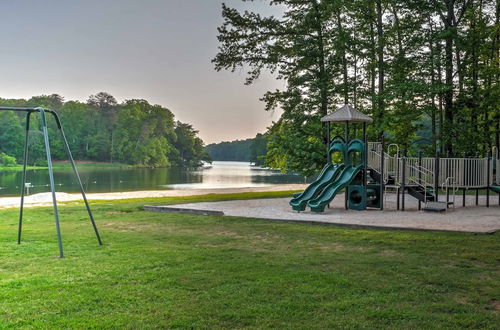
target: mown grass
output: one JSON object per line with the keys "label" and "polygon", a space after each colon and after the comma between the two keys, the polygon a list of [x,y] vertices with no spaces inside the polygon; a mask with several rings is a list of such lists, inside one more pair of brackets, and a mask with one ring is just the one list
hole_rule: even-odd
{"label": "mown grass", "polygon": [[[68,205],[60,208],[66,258],[59,260],[51,208],[27,209],[23,244],[15,244],[17,209],[0,210],[0,328],[218,328],[451,328],[496,328],[500,322],[499,306],[500,296],[499,235],[479,235],[460,233],[371,230],[270,222],[255,219],[144,212],[141,205],[229,199],[229,195],[207,195],[199,197],[166,198],[94,203],[94,211],[105,245],[98,246],[82,206]],[[252,194],[241,194],[236,198],[250,198]],[[280,196],[277,192],[266,197]]]}

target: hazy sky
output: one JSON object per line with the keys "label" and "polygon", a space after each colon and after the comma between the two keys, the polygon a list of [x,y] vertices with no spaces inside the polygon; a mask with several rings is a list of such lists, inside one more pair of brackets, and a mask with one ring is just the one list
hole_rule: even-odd
{"label": "hazy sky", "polygon": [[[278,88],[281,84],[268,75],[252,86],[244,86],[244,73],[214,72],[211,60],[217,51],[216,28],[222,23],[221,0],[63,0],[31,1],[0,1],[1,18],[0,23],[0,38],[2,47],[0,53],[0,98],[28,98],[34,95],[58,93],[68,99],[85,101],[89,95],[102,91],[108,92],[121,101],[132,98],[142,98],[170,109],[180,121],[192,123],[206,143],[252,137],[258,132],[263,132],[270,123],[278,118],[278,113],[273,114],[265,111],[263,103],[258,100],[266,90]],[[240,8],[249,7],[268,12],[267,6],[261,2],[251,4],[236,0],[225,0],[226,4]]]}

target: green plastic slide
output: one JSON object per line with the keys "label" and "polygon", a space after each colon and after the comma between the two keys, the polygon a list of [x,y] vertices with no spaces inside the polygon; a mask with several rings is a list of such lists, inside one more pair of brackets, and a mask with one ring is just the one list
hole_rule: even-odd
{"label": "green plastic slide", "polygon": [[324,189],[316,198],[312,199],[308,202],[308,206],[310,207],[312,212],[323,212],[326,206],[333,200],[337,193],[352,182],[358,174],[363,168],[363,165],[359,165],[355,167],[346,167],[340,174],[337,179],[324,188]]}
{"label": "green plastic slide", "polygon": [[500,186],[492,186],[494,185],[490,186],[490,190],[492,190],[492,191],[500,194]]}
{"label": "green plastic slide", "polygon": [[344,166],[343,164],[327,164],[323,169],[316,180],[312,183],[301,193],[290,200],[289,204],[291,205],[293,210],[300,211],[304,211],[309,200],[317,196],[325,187],[336,179],[339,173],[343,170]]}

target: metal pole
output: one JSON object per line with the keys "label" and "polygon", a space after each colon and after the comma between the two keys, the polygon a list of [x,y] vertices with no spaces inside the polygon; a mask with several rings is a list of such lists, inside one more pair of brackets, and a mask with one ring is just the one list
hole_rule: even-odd
{"label": "metal pole", "polygon": [[99,245],[103,245],[102,241],[101,239],[91,210],[83,187],[81,179],[78,172],[66,137],[61,123],[58,116],[56,112],[51,112],[54,116],[56,120],[59,129],[63,138],[65,149],[72,166],[74,172],[78,182],[83,199],[88,213],[96,236],[99,243]]}
{"label": "metal pole", "polygon": [[[397,169],[396,167],[397,178],[400,184],[400,168],[399,155],[400,157],[399,148],[396,153],[396,158],[397,160],[396,165]],[[397,210],[401,209],[400,208],[400,188],[398,185],[397,192]]]}
{"label": "metal pole", "polygon": [[331,163],[330,146],[330,122],[327,122],[327,147],[326,145],[327,153],[327,164],[329,164]]}
{"label": "metal pole", "polygon": [[[345,144],[347,147],[347,145],[349,141],[349,124],[346,120],[345,125]],[[348,208],[348,190],[346,186],[345,191],[345,199],[344,204],[346,211]],[[348,155],[347,156],[348,158]]]}
{"label": "metal pole", "polygon": [[435,178],[434,187],[435,201],[437,202],[439,199],[439,178],[440,172],[439,174],[440,167],[439,165],[440,161],[440,157],[438,152],[436,152],[435,159],[435,174],[434,172]]}
{"label": "metal pole", "polygon": [[60,259],[64,257],[60,227],[59,220],[58,210],[56,198],[55,186],[53,173],[53,169],[51,157],[50,146],[48,134],[47,121],[46,122],[45,110],[42,108],[38,108],[41,116],[46,153],[48,165],[49,173],[50,184],[51,188],[55,220],[56,230],[58,238],[58,243],[60,255]]}
{"label": "metal pole", "polygon": [[491,150],[488,154],[487,159],[487,177],[486,196],[486,206],[489,207],[489,201],[490,195],[489,191],[490,187],[490,177],[491,163],[490,165],[491,157]]}
{"label": "metal pole", "polygon": [[401,207],[402,211],[405,211],[405,190],[406,170],[406,164],[407,150],[405,149],[403,150],[402,167],[402,181],[401,186],[402,192]]}
{"label": "metal pole", "polygon": [[[422,179],[421,175],[422,163],[422,151],[419,151],[418,165],[419,169],[418,174],[418,181],[420,186],[422,186]],[[418,210],[421,210],[421,202],[419,198],[418,203]],[[426,192],[424,190],[424,196],[427,196]]]}
{"label": "metal pole", "polygon": [[[365,208],[366,210],[367,198],[367,174],[368,167],[367,163],[368,145],[368,138],[366,133],[364,135],[364,157],[363,161],[364,169],[363,178],[364,194]],[[366,127],[366,123],[363,123],[363,131],[366,132]]]}
{"label": "metal pole", "polygon": [[384,132],[382,132],[381,137],[381,165],[380,163],[381,169],[381,176],[380,189],[379,193],[381,200],[380,206],[380,210],[384,210],[384,190],[385,182],[384,178],[385,168],[385,159],[384,155],[385,145],[385,139]]}
{"label": "metal pole", "polygon": [[29,130],[30,128],[30,118],[31,112],[28,112],[26,116],[25,142],[24,144],[23,165],[22,179],[21,192],[21,198],[20,209],[18,229],[18,244],[21,244],[22,226],[23,212],[25,192],[26,186],[26,172],[28,153]]}
{"label": "metal pole", "polygon": [[347,144],[349,141],[349,124],[347,121],[345,124],[345,143]]}
{"label": "metal pole", "polygon": [[[464,151],[463,170],[463,185],[464,187],[467,186],[467,182],[468,164],[466,157],[466,153]],[[463,191],[462,207],[465,207],[466,205],[466,188],[464,188]]]}

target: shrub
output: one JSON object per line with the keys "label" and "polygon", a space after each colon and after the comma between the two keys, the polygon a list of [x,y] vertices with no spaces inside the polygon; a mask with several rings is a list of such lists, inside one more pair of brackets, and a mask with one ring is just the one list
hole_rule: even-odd
{"label": "shrub", "polygon": [[4,153],[0,153],[0,165],[5,166],[13,166],[17,165],[16,157],[10,156]]}

